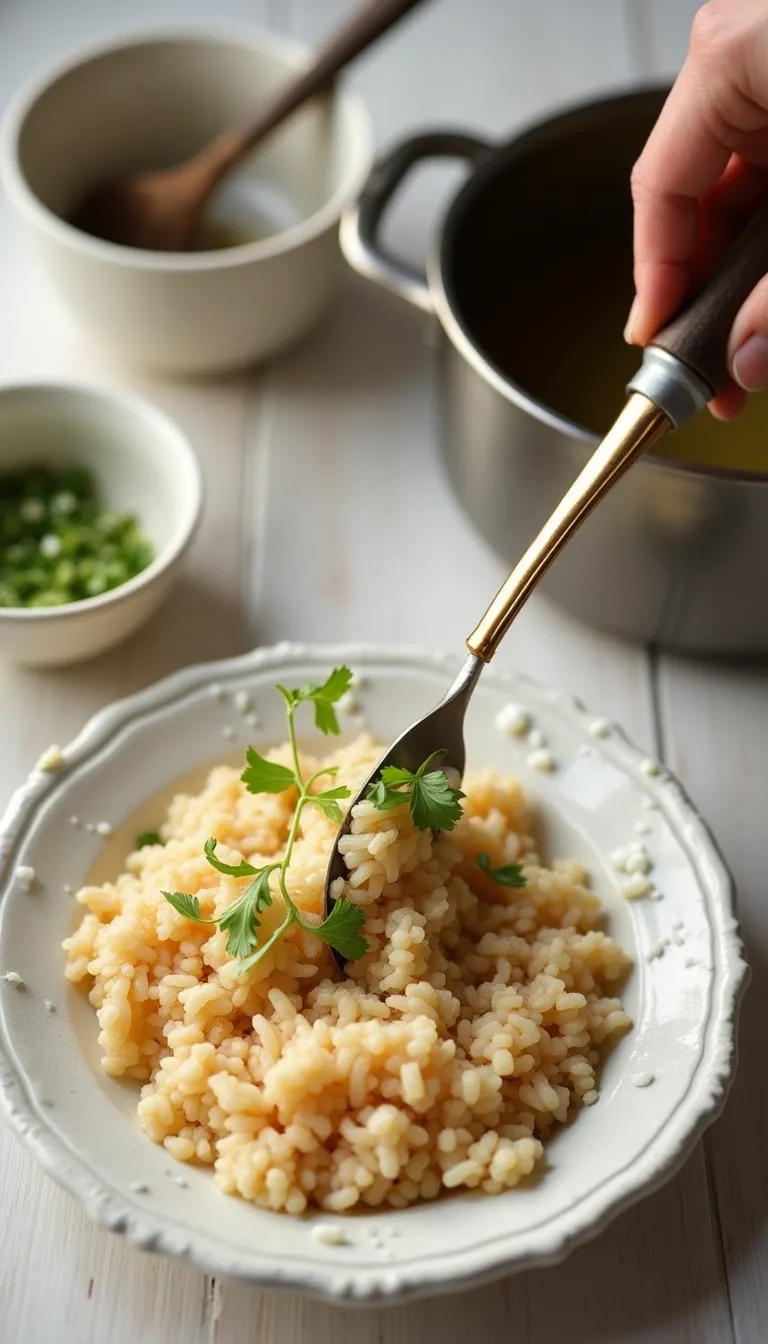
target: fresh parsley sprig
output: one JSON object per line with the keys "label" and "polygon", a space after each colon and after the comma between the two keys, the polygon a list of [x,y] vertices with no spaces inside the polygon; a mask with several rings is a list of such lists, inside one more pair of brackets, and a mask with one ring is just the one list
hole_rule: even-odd
{"label": "fresh parsley sprig", "polygon": [[333,670],[325,683],[319,686],[310,682],[302,688],[289,689],[281,685],[276,686],[286,701],[289,711],[301,703],[310,702],[314,705],[316,727],[324,734],[339,735],[340,728],[334,706],[350,689],[353,678],[351,670],[346,665]]}
{"label": "fresh parsley sprig", "polygon": [[179,892],[162,892],[166,899],[181,915],[200,924],[218,924],[219,928],[228,933],[227,950],[235,958],[245,958],[252,953],[261,923],[258,917],[273,902],[268,883],[269,876],[279,865],[270,865],[258,870],[244,862],[236,867],[223,864],[212,858],[209,852],[217,843],[209,838],[205,847],[207,857],[217,871],[239,877],[247,872],[255,875],[254,880],[220,917],[213,919],[202,918],[199,913],[200,905],[198,897]]}
{"label": "fresh parsley sprig", "polygon": [[[302,774],[296,737],[295,714],[301,703],[313,704],[317,729],[325,734],[338,734],[340,730],[334,706],[349,689],[353,675],[347,667],[336,668],[322,686],[311,683],[296,689],[277,686],[285,701],[292,762],[292,768],[266,759],[249,746],[241,778],[248,792],[279,794],[295,788],[297,799],[283,859],[257,868],[242,859],[238,864],[227,864],[216,856],[216,838],[207,839],[204,853],[214,870],[232,877],[253,877],[253,881],[223,914],[213,919],[201,919],[199,898],[185,893],[163,891],[164,896],[180,915],[201,924],[215,924],[228,934],[226,950],[239,961],[238,975],[246,975],[285,934],[293,923],[319,937],[349,962],[363,956],[369,947],[361,932],[365,919],[364,911],[344,897],[337,900],[329,916],[319,925],[311,924],[293,900],[287,887],[287,876],[304,807],[317,806],[330,820],[341,823],[342,817],[339,801],[350,796],[349,788],[338,785],[317,794],[310,791],[320,776],[336,774],[335,768],[323,768],[305,780]],[[261,914],[273,903],[269,881],[271,873],[277,873],[277,884],[286,910],[282,923],[260,944]]]}
{"label": "fresh parsley sprig", "polygon": [[514,864],[504,865],[495,869],[491,866],[490,857],[487,852],[480,852],[477,856],[477,867],[494,882],[509,889],[523,889],[526,885],[526,880],[520,864]]}
{"label": "fresh parsley sprig", "polygon": [[444,769],[429,770],[433,761],[444,754],[441,749],[429,755],[416,772],[400,767],[389,765],[383,767],[377,780],[370,786],[367,796],[378,810],[389,811],[407,802],[415,825],[420,830],[453,830],[462,815],[462,800],[465,796],[462,790],[451,787]]}

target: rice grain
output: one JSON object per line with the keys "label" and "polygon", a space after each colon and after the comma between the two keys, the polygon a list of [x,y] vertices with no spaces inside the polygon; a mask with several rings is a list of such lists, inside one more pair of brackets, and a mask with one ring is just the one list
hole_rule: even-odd
{"label": "rice grain", "polygon": [[[535,849],[528,805],[518,784],[487,771],[465,780],[464,815],[452,834],[417,832],[407,806],[379,813],[368,800],[358,804],[342,847],[349,876],[336,890],[365,909],[368,952],[341,979],[326,945],[294,924],[262,963],[241,979],[218,927],[188,921],[163,899],[163,889],[196,894],[206,920],[226,910],[248,882],[214,873],[203,854],[204,840],[213,834],[225,862],[274,863],[285,849],[296,794],[249,795],[235,769],[219,765],[198,795],[176,794],[161,827],[165,843],[133,852],[115,882],[84,888],[76,895],[86,914],[66,944],[68,978],[85,986],[97,1016],[104,1071],[141,1084],[137,1118],[146,1135],[178,1161],[212,1166],[220,1190],[296,1216],[311,1207],[339,1214],[353,1208],[402,1207],[464,1186],[499,1194],[530,1174],[541,1160],[544,1139],[577,1108],[595,1101],[601,1047],[631,1024],[614,990],[628,966],[627,956],[600,928],[600,907],[577,863],[544,866]],[[304,813],[287,879],[302,911],[321,916],[326,864],[336,828],[318,809]],[[333,764],[353,797],[381,753],[365,735],[323,761],[304,759],[306,772]],[[502,888],[477,869],[477,854],[485,851],[493,868],[522,862],[527,884],[521,891]],[[282,921],[283,906],[275,884],[272,904],[263,914],[263,937]],[[284,747],[270,758],[288,760]]]}

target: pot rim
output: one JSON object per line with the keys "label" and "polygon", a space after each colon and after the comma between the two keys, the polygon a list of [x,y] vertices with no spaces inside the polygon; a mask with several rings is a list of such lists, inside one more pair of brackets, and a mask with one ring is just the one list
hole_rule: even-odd
{"label": "pot rim", "polygon": [[[580,115],[643,101],[669,92],[667,83],[649,83],[633,89],[605,94],[597,99],[575,102],[554,115],[528,124],[517,134],[502,144],[493,147],[488,159],[473,170],[451,200],[431,241],[427,256],[427,279],[437,317],[453,346],[484,380],[508,401],[550,428],[574,440],[594,448],[600,441],[600,437],[529,394],[521,384],[504,374],[490,358],[483,353],[471,332],[457,314],[450,278],[446,276],[446,252],[461,227],[464,215],[474,201],[498,175],[500,170],[535,146],[537,140]],[[664,472],[753,485],[768,485],[768,472],[705,465],[671,458],[650,451],[642,458]]]}

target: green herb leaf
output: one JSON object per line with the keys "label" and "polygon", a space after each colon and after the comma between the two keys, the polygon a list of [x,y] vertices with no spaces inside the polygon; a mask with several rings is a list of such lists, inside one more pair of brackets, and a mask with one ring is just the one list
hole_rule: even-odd
{"label": "green herb leaf", "polygon": [[313,701],[315,710],[315,720],[318,730],[325,734],[339,735],[340,729],[338,721],[333,705],[338,702],[349,689],[352,679],[352,671],[347,667],[343,666],[333,670],[324,684],[320,687],[313,687],[309,698]]}
{"label": "green herb leaf", "polygon": [[392,788],[385,783],[384,778],[380,778],[369,787],[367,797],[374,805],[377,810],[384,811],[392,810],[409,802],[408,794],[404,791]]}
{"label": "green herb leaf", "polygon": [[453,830],[462,815],[461,799],[465,796],[462,791],[452,788],[444,771],[438,770],[417,777],[414,781],[411,792],[411,811],[415,826],[421,830]]}
{"label": "green herb leaf", "polygon": [[276,688],[284,698],[288,709],[295,707],[300,701],[301,697],[301,693],[299,689],[291,689],[277,683]]}
{"label": "green herb leaf", "polygon": [[321,697],[334,703],[341,699],[350,688],[353,676],[349,667],[342,665],[332,670],[325,682],[319,689],[318,693]]}
{"label": "green herb leaf", "polygon": [[345,786],[339,786],[321,793],[309,796],[308,801],[321,809],[330,820],[340,823],[342,819],[342,812],[335,800],[350,797],[350,790]]}
{"label": "green herb leaf", "polygon": [[441,750],[432,754],[415,773],[404,768],[390,765],[384,766],[377,781],[370,787],[367,796],[377,809],[384,811],[391,810],[407,802],[410,808],[414,823],[419,830],[452,830],[462,815],[461,801],[465,796],[462,791],[451,786],[443,769],[431,771],[427,768],[435,758],[444,754]]}
{"label": "green herb leaf", "polygon": [[[410,785],[416,776],[409,770],[395,766],[387,765],[381,770],[381,778],[388,787],[394,787],[405,784]],[[419,773],[425,768],[422,766]]]}
{"label": "green herb leaf", "polygon": [[271,865],[259,871],[254,881],[218,920],[220,930],[228,932],[227,950],[233,957],[242,958],[251,954],[257,946],[260,923],[258,916],[266,907],[272,905],[272,898],[268,883],[270,872],[280,865]]}
{"label": "green herb leaf", "polygon": [[349,690],[353,675],[348,667],[342,666],[333,670],[323,685],[309,683],[301,688],[290,689],[280,685],[277,688],[284,697],[289,710],[303,702],[312,702],[314,706],[316,728],[325,735],[338,735],[341,729],[333,706]]}
{"label": "green herb leaf", "polygon": [[274,931],[266,941],[247,957],[241,959],[237,968],[237,975],[241,978],[248,974],[266,955],[270,950],[280,939],[294,920],[294,916],[289,912],[282,924]]}
{"label": "green herb leaf", "polygon": [[241,775],[241,779],[250,793],[281,793],[296,785],[297,781],[292,770],[285,766],[268,760],[261,756],[252,747],[248,747],[246,754],[247,765]]}
{"label": "green herb leaf", "polygon": [[[349,688],[353,676],[347,667],[336,668],[322,685],[309,684],[299,689],[276,687],[286,702],[289,734],[294,770],[265,758],[249,746],[241,780],[250,793],[281,793],[295,786],[298,796],[282,859],[258,870],[245,860],[229,865],[216,857],[217,838],[209,837],[204,848],[208,861],[216,871],[231,877],[253,877],[253,881],[218,919],[200,920],[198,898],[184,893],[162,893],[180,914],[201,923],[216,924],[227,934],[227,951],[238,960],[237,975],[246,976],[295,923],[319,936],[347,960],[354,960],[366,953],[368,944],[360,932],[365,922],[365,912],[344,898],[337,901],[329,917],[319,926],[308,923],[291,896],[286,881],[304,807],[313,804],[332,820],[340,823],[342,815],[338,800],[350,797],[350,790],[342,784],[316,794],[310,790],[322,776],[335,776],[339,767],[323,767],[307,780],[302,775],[296,739],[294,717],[297,706],[306,701],[314,704],[316,726],[324,733],[340,732],[333,706]],[[284,919],[260,945],[260,915],[272,902],[268,876],[278,870],[281,897],[285,907]],[[399,794],[395,806],[403,800]]]}
{"label": "green herb leaf", "polygon": [[382,768],[378,781],[369,789],[368,797],[374,804],[378,810],[387,811],[391,810],[406,803],[410,804],[411,791],[416,775],[404,768],[389,765]]}
{"label": "green herb leaf", "polygon": [[271,941],[257,948],[251,955],[240,959],[237,969],[237,974],[239,978],[245,977],[265,956],[271,945]]}
{"label": "green herb leaf", "polygon": [[496,883],[509,889],[523,889],[527,884],[520,864],[505,865],[495,869],[491,867],[490,858],[487,852],[482,852],[477,855],[477,867]]}
{"label": "green herb leaf", "polygon": [[140,834],[135,841],[135,847],[137,850],[156,845],[161,845],[164,843],[160,834],[156,831],[148,831]]}
{"label": "green herb leaf", "polygon": [[207,858],[212,867],[222,874],[237,878],[245,876],[252,876],[261,871],[243,859],[236,865],[229,865],[216,857],[215,851],[218,842],[214,837],[210,837],[205,842],[204,851]]}
{"label": "green herb leaf", "polygon": [[164,897],[181,916],[202,924],[214,924],[217,920],[202,919],[199,915],[199,898],[189,894],[178,892],[170,893],[166,891],[161,891]]}
{"label": "green herb leaf", "polygon": [[334,905],[331,912],[321,925],[312,929],[326,944],[333,948],[347,961],[357,960],[367,952],[368,946],[366,939],[360,934],[365,921],[365,911],[351,902],[345,897],[341,897]]}

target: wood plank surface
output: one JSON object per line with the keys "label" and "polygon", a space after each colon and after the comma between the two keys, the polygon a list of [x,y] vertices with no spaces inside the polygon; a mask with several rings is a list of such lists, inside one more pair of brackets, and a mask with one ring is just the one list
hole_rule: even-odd
{"label": "wood plank surface", "polygon": [[667,759],[709,821],[737,883],[739,916],[753,977],[744,1002],[739,1045],[739,1070],[725,1114],[705,1138],[707,1158],[714,1180],[735,1337],[739,1344],[764,1344],[768,1311],[768,1163],[765,1118],[768,1101],[768,1082],[762,1066],[768,1008],[768,904],[766,900],[765,817],[768,806],[768,715],[765,666],[721,667],[664,656],[659,662],[659,691]]}
{"label": "wood plank surface", "polygon": [[[184,664],[284,638],[321,641],[362,639],[456,649],[503,575],[503,566],[469,526],[446,484],[438,449],[433,339],[429,324],[350,277],[328,322],[312,339],[268,369],[238,379],[190,383],[140,377],[99,357],[60,315],[20,246],[16,227],[5,204],[0,205],[0,363],[4,377],[76,376],[133,388],[165,407],[191,436],[202,460],[209,497],[205,523],[177,601],[124,649],[66,672],[32,673],[0,668],[0,804],[47,743],[69,738],[95,708]],[[41,1175],[10,1136],[0,1132],[0,1186],[7,1214],[0,1249],[0,1337],[12,1344],[419,1344],[458,1344],[482,1331],[483,1344],[730,1344],[758,1344],[757,1324],[768,1308],[768,1287],[760,1281],[765,1171],[758,1163],[757,1080],[742,1073],[739,1115],[729,1113],[711,1145],[711,1183],[701,1147],[678,1179],[556,1270],[519,1276],[477,1292],[397,1309],[346,1312],[209,1279],[195,1269],[140,1254],[87,1222],[74,1201]],[[550,109],[680,63],[683,1],[645,0],[547,0],[433,0],[357,67],[351,78],[370,106],[379,145],[428,123],[466,125],[500,138]],[[0,6],[0,107],[27,73],[48,57],[99,33],[172,20],[256,22],[316,43],[351,6],[352,0],[218,0],[75,0],[4,0]],[[759,905],[759,827],[745,840],[746,788],[759,776],[760,738],[725,713],[728,674],[663,663],[659,669],[664,739],[739,853],[752,901],[751,938],[768,937]],[[657,704],[648,653],[590,632],[538,600],[521,617],[498,658],[550,684],[568,686],[597,710],[615,718],[650,752],[659,749]],[[393,237],[407,254],[417,259],[457,171],[425,173],[407,194],[393,221]],[[393,537],[412,539],[417,576],[379,563]],[[766,723],[765,680],[757,673],[739,694]],[[718,785],[724,762],[745,778],[724,804]],[[694,706],[716,720],[712,738],[694,737]],[[724,1132],[744,1150],[729,1161]],[[751,1025],[756,1053],[760,1015]]]}
{"label": "wood plank surface", "polygon": [[[768,1332],[768,1162],[764,1118],[768,1086],[762,1064],[765,1023],[768,1018],[768,916],[762,819],[768,805],[768,678],[765,663],[734,666],[662,656],[654,670],[660,713],[660,727],[665,759],[682,780],[713,829],[736,880],[741,923],[753,976],[742,1013],[739,1072],[725,1114],[705,1138],[706,1163],[716,1198],[734,1336],[739,1344],[763,1344]],[[663,0],[648,0],[646,7],[649,70],[663,76],[675,70],[684,56],[698,0],[682,0],[671,6]]]}
{"label": "wood plank surface", "polygon": [[[169,620],[167,609],[125,646],[79,668],[38,672],[0,667],[2,750],[0,754],[0,798],[2,805],[48,743],[68,741],[97,708],[183,665],[237,652],[242,646],[240,507],[246,407],[252,391],[244,379],[213,385],[169,384],[102,361],[60,313],[19,241],[17,226],[5,201],[0,204],[0,366],[4,380],[54,377],[99,381],[145,394],[175,418],[195,443],[205,474],[207,506],[203,525]],[[5,1213],[0,1251],[0,1337],[9,1344],[133,1344],[137,1339],[165,1344],[206,1344],[210,1334],[211,1285],[204,1275],[184,1265],[144,1255],[89,1222],[76,1202],[41,1174],[10,1133],[0,1130],[0,1185]],[[19,82],[57,54],[99,35],[163,20],[211,18],[207,0],[133,1],[121,8],[87,0],[68,5],[29,5],[20,0],[5,0],[0,9],[0,103],[3,107]],[[223,0],[217,11],[242,21],[267,9],[251,0]]]}
{"label": "wood plank surface", "polygon": [[[262,583],[252,605],[252,637],[366,638],[457,648],[505,571],[468,524],[449,491],[439,461],[433,362],[428,321],[352,281],[322,342],[299,350],[270,372],[264,391],[267,431],[257,449],[268,456],[269,503]],[[378,1344],[460,1343],[481,1323],[487,1344],[559,1344],[565,1337],[582,1344],[634,1339],[662,1344],[724,1344],[732,1338],[716,1223],[701,1149],[678,1180],[556,1270],[520,1276],[474,1293],[371,1314],[341,1312],[304,1301],[260,1296],[239,1285],[222,1284],[216,1344],[244,1341],[374,1341]],[[617,6],[585,6],[473,5],[471,18],[461,0],[445,0],[415,16],[388,48],[370,55],[353,77],[371,109],[380,144],[429,123],[467,124],[481,131],[505,125],[509,131],[558,104],[625,81],[634,67],[625,19]],[[585,699],[620,720],[638,741],[656,747],[647,655],[576,625],[539,600],[520,616],[497,658],[551,684],[567,684]],[[413,260],[423,255],[425,222],[435,219],[448,177],[433,174],[398,212],[394,240]],[[376,558],[385,554],[391,538],[423,533],[426,523],[432,545],[419,549],[419,592],[404,603],[401,582],[380,579]],[[349,4],[294,0],[292,33],[316,40]],[[317,556],[312,584],[295,560],[292,537],[283,520],[289,507],[307,547]],[[532,74],[528,52],[548,53]],[[308,482],[298,499],[294,484]]]}

